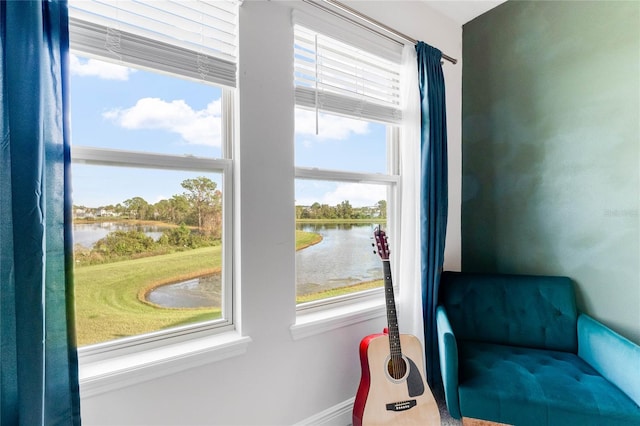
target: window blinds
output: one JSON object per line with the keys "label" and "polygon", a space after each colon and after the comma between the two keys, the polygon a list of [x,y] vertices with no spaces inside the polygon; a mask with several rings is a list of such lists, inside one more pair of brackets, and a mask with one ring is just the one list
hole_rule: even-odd
{"label": "window blinds", "polygon": [[390,123],[397,123],[401,121],[400,99],[400,63],[383,57],[354,45],[351,45],[296,23],[294,27],[294,73],[296,102],[300,107],[317,108],[334,113],[360,117],[366,119]]}
{"label": "window blinds", "polygon": [[70,0],[69,5],[71,47],[84,53],[149,68],[154,68],[196,79],[231,87],[236,87],[237,57],[237,26],[239,1],[228,0]]}

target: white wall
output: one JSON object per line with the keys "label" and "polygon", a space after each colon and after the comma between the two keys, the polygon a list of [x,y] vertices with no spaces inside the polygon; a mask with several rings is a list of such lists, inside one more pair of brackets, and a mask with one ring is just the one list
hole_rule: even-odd
{"label": "white wall", "polygon": [[[286,2],[244,1],[240,17],[240,118],[238,159],[240,164],[237,176],[242,184],[237,200],[241,208],[237,217],[239,246],[236,276],[239,287],[239,323],[242,333],[252,339],[245,354],[133,385],[82,397],[82,417],[85,425],[148,425],[157,424],[191,425],[212,424],[239,425],[294,424],[354,397],[360,377],[358,345],[363,336],[380,331],[385,322],[382,309],[378,317],[298,340],[291,339],[290,327],[295,321],[294,229],[293,108],[291,3]],[[419,2],[392,1],[351,2],[353,7],[403,32],[440,48],[449,55],[461,59],[461,27]],[[460,161],[461,65],[445,63],[444,68],[447,88],[450,170],[450,214],[445,267],[458,269],[460,264]]]}

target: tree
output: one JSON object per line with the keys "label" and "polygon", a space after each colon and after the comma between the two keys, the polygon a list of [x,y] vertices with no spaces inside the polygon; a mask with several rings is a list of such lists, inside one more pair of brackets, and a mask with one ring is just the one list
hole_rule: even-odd
{"label": "tree", "polygon": [[[188,200],[190,207],[194,209],[197,216],[197,220],[198,228],[202,231],[212,231],[221,221],[221,211],[222,213],[221,199],[222,195],[220,191],[216,191],[217,184],[207,177],[200,176],[194,179],[186,179],[180,185],[187,191],[183,195]],[[209,228],[205,230],[205,222]]]}
{"label": "tree", "polygon": [[185,222],[186,219],[189,213],[190,205],[189,207],[189,202],[184,195],[173,195],[171,199],[168,200],[169,204],[169,212],[170,222],[178,224]]}
{"label": "tree", "polygon": [[387,204],[386,200],[379,200],[377,204],[379,212],[380,218],[384,218],[383,219],[387,217]]}
{"label": "tree", "polygon": [[133,215],[136,219],[142,220],[147,218],[150,207],[149,203],[141,197],[134,197],[126,200],[122,203],[129,215]]}
{"label": "tree", "polygon": [[349,219],[352,218],[353,209],[348,200],[345,200],[337,206],[338,213],[338,217],[345,219]]}
{"label": "tree", "polygon": [[315,202],[311,205],[309,214],[311,219],[315,219],[321,217],[321,207],[320,203],[316,202]]}
{"label": "tree", "polygon": [[153,205],[154,216],[156,220],[170,221],[169,210],[169,201],[166,199],[162,199]]}
{"label": "tree", "polygon": [[317,217],[324,219],[335,219],[337,216],[336,208],[332,207],[327,204],[322,204],[320,207],[319,212],[319,216]]}

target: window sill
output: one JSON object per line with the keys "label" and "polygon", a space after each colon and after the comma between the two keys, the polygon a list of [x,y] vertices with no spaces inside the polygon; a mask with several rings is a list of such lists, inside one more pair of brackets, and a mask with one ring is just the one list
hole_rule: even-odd
{"label": "window sill", "polygon": [[157,378],[173,374],[220,360],[245,354],[251,339],[240,335],[234,331],[201,337],[142,350],[118,356],[109,357],[99,360],[84,361],[80,355],[79,369],[81,397],[89,397]]}
{"label": "window sill", "polygon": [[289,328],[294,341],[361,322],[385,316],[385,306],[384,299],[377,297],[356,302],[309,312],[299,312],[297,316],[296,323]]}

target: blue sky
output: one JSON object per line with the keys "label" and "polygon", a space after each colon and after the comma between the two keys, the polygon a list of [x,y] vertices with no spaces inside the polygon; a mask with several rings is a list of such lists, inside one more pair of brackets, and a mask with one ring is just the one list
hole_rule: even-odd
{"label": "blue sky", "polygon": [[[221,90],[214,86],[129,68],[92,59],[88,59],[72,55],[70,68],[72,145],[202,157],[221,157]],[[386,172],[386,133],[384,125],[328,115],[321,115],[319,123],[320,133],[315,135],[315,111],[296,110],[296,132],[295,149],[297,166],[379,173]],[[95,207],[118,203],[138,195],[151,203],[184,192],[180,185],[183,180],[206,174],[157,170],[91,166],[74,163],[72,169],[74,204]],[[384,187],[358,184],[310,181],[297,181],[296,186],[296,204],[309,205],[316,201],[333,205],[348,199],[353,206],[373,205],[385,196]],[[220,175],[210,173],[209,177],[220,185]]]}

